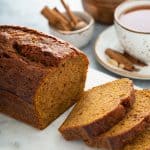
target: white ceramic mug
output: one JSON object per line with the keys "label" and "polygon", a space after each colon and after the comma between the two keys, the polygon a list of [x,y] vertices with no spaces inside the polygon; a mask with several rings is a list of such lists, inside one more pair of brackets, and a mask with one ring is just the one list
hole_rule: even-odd
{"label": "white ceramic mug", "polygon": [[[115,20],[116,21],[114,21],[118,37],[119,40],[121,44],[127,53],[136,58],[148,64],[150,64],[150,32],[139,32],[132,30],[128,28],[121,22],[119,18],[122,13],[125,12],[130,9],[140,6],[150,6],[150,1],[148,0],[143,0],[139,1],[138,0],[134,1],[128,1],[121,4],[116,8],[114,16]],[[139,19],[139,23],[142,23],[140,21]],[[149,19],[150,22],[150,18],[146,18]]]}

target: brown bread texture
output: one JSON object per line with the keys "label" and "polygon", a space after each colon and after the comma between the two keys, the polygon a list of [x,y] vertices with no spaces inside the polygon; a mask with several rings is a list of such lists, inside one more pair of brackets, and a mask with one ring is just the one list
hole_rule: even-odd
{"label": "brown bread texture", "polygon": [[49,36],[31,29],[23,28],[25,27],[9,26],[0,26],[0,112],[4,113],[24,122],[28,123],[37,128],[42,129],[46,127],[54,120],[71,106],[79,99],[84,88],[88,65],[88,59],[83,53],[66,42],[51,36]]}
{"label": "brown bread texture", "polygon": [[148,130],[149,129],[146,130],[137,136],[132,142],[125,146],[126,147],[122,150],[150,150],[150,129]]}
{"label": "brown bread texture", "polygon": [[86,141],[85,141],[89,146],[101,148],[105,148],[109,150],[122,150],[125,145],[131,142],[132,142],[133,139],[140,134],[142,134],[144,130],[150,126],[150,90],[140,90],[135,92],[135,103],[134,103],[132,108],[127,114],[124,118],[124,119],[114,126],[108,131],[94,138],[90,138]]}
{"label": "brown bread texture", "polygon": [[133,105],[135,97],[134,98],[134,93],[133,84],[131,80],[125,78],[123,79],[115,80],[115,81],[99,86],[93,88],[85,92],[74,108],[70,114],[66,119],[59,129],[59,130],[62,134],[66,140],[73,140],[83,138],[85,141],[88,137],[92,138],[100,134],[105,132],[117,123],[124,117],[127,112],[128,109]]}

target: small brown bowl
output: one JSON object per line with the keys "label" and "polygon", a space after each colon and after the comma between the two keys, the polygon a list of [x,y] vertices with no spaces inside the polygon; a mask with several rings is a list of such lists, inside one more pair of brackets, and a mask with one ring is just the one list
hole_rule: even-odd
{"label": "small brown bowl", "polygon": [[82,0],[83,6],[85,10],[93,16],[96,21],[101,23],[108,24],[112,24],[114,19],[114,13],[115,9],[120,3],[124,1],[125,0],[112,0],[110,3],[110,0]]}

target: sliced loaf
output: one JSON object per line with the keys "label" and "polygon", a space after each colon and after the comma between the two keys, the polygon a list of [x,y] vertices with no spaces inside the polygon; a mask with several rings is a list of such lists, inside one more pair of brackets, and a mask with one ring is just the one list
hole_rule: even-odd
{"label": "sliced loaf", "polygon": [[70,140],[72,140],[82,138],[86,139],[86,137],[94,137],[102,133],[103,133],[109,129],[121,120],[125,115],[128,109],[133,104],[135,97],[134,99],[134,94],[133,85],[132,81],[128,79],[120,79],[94,88],[85,92],[68,117],[59,129],[60,133],[61,132],[65,139]]}
{"label": "sliced loaf", "polygon": [[89,146],[96,147],[102,147],[106,148],[110,150],[122,150],[124,146],[133,140],[137,135],[141,133],[149,126],[150,122],[150,90],[143,90],[139,91],[136,91],[135,94],[135,102],[132,109],[127,114],[124,119],[117,124],[108,131],[106,133],[102,134],[95,138],[90,138],[86,141],[85,141]]}

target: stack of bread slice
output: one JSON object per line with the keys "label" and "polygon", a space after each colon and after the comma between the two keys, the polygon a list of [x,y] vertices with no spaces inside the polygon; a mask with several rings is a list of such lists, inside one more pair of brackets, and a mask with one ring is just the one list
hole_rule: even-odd
{"label": "stack of bread slice", "polygon": [[126,79],[121,79],[107,83],[103,85],[95,87],[83,93],[82,97],[75,106],[70,114],[66,119],[59,129],[62,134],[66,140],[73,140],[82,139],[88,145],[92,147],[103,148],[110,150],[146,150],[150,149],[150,130],[148,129],[150,126],[150,90],[134,90],[133,84],[131,80],[124,78]]}

